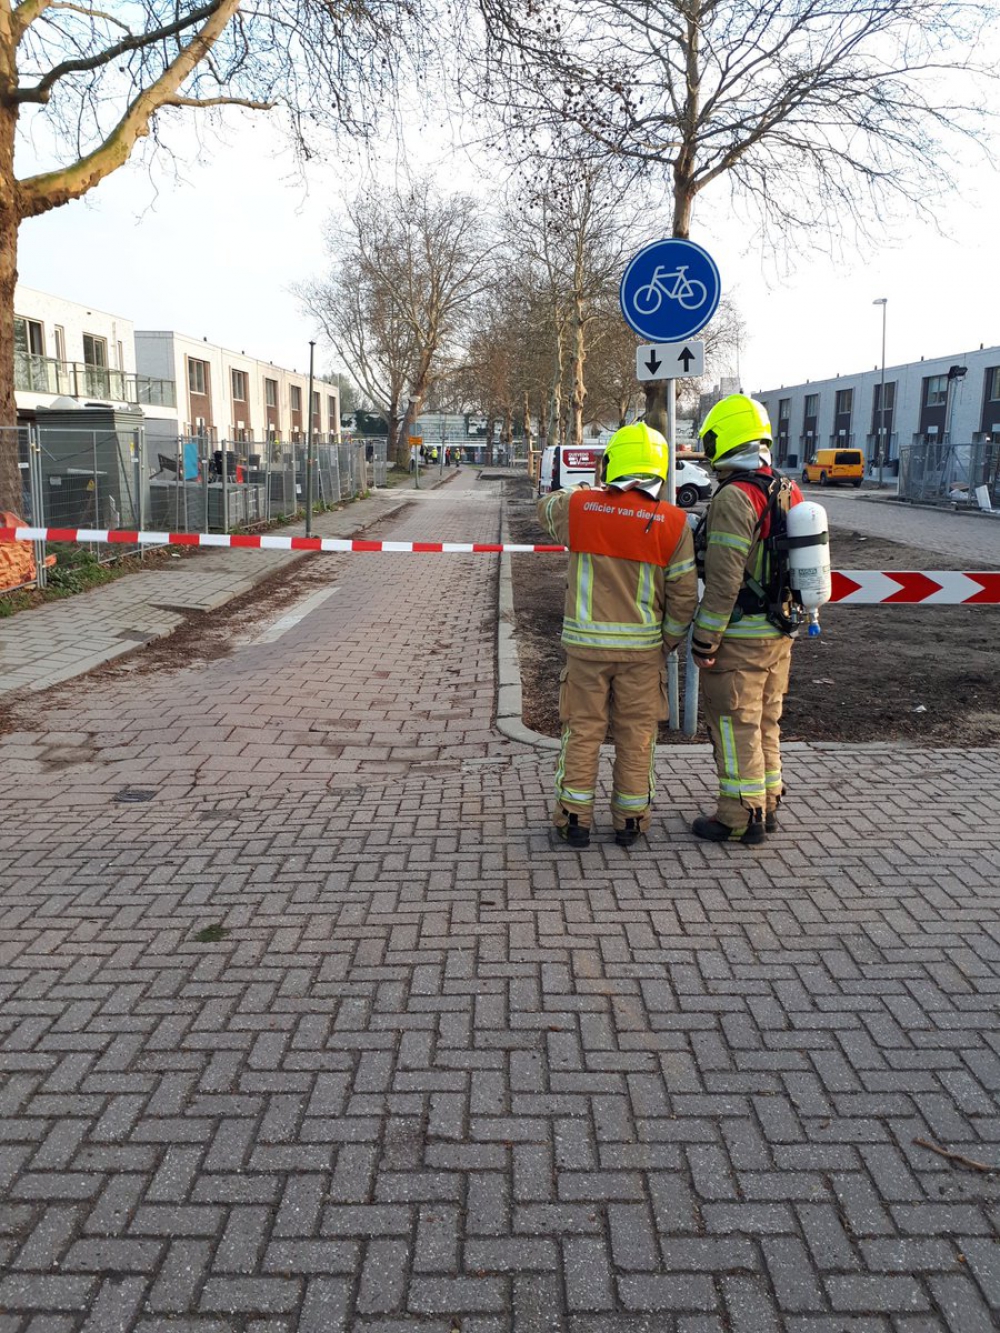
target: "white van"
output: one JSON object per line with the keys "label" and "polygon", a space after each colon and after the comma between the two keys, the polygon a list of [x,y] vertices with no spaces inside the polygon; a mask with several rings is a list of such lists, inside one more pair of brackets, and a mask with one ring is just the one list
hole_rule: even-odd
{"label": "white van", "polygon": [[584,483],[594,485],[599,482],[599,466],[604,450],[603,446],[583,447],[563,445],[547,447],[543,452],[540,467],[538,491],[538,496]]}
{"label": "white van", "polygon": [[[564,445],[547,447],[542,454],[538,487],[538,496],[583,483],[594,485],[600,484],[600,464],[604,449],[603,445],[582,447]],[[708,473],[697,463],[678,455],[675,462],[676,490],[676,503],[683,508],[691,508],[699,502],[709,499],[712,488],[712,480]]]}

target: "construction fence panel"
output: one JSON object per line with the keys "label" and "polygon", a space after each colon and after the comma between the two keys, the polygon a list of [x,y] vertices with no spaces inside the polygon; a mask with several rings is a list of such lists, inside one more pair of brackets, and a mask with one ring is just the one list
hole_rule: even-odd
{"label": "construction fence panel", "polygon": [[927,503],[979,507],[978,488],[985,486],[990,503],[995,507],[1000,505],[1000,441],[984,440],[971,443],[940,443],[924,440],[901,448],[899,456],[899,476],[898,493],[901,499]]}
{"label": "construction fence panel", "polygon": [[371,484],[375,487],[386,487],[388,480],[388,443],[386,439],[365,440],[366,456],[370,458],[371,472]]}
{"label": "construction fence panel", "polygon": [[[38,526],[102,529],[138,529],[146,526],[149,515],[149,486],[143,431],[135,428],[78,429],[62,424],[52,427],[32,425],[23,434],[20,449],[23,476],[28,480],[27,506],[38,519]],[[101,560],[115,559],[131,548],[92,544],[91,553]]]}

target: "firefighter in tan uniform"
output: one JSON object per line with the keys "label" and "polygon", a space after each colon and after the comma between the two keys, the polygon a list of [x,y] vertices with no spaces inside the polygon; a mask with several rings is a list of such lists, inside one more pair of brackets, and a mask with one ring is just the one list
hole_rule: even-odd
{"label": "firefighter in tan uniform", "polygon": [[668,449],[664,437],[641,422],[619,430],[609,442],[603,461],[604,486],[596,489],[584,486],[554,492],[538,501],[539,520],[553,538],[569,548],[569,574],[562,635],[567,664],[562,674],[559,705],[562,730],[553,823],[559,835],[573,847],[588,847],[593,816],[600,751],[610,721],[615,747],[611,809],[616,843],[629,847],[649,827],[649,808],[654,789],[653,762],[658,723],[667,716],[664,650],[672,650],[682,640],[698,602],[692,533],[681,510],[660,499],[668,471]]}
{"label": "firefighter in tan uniform", "polygon": [[700,432],[706,454],[721,481],[711,501],[699,549],[704,549],[704,593],[695,617],[692,640],[693,659],[700,668],[703,709],[716,760],[720,791],[715,816],[695,818],[691,830],[702,839],[758,844],[778,826],[777,810],[782,794],[779,723],[789,679],[792,639],[781,627],[781,608],[769,604],[766,586],[769,581],[765,540],[770,534],[769,497],[786,510],[802,498],[796,484],[776,476],[771,469],[771,425],[764,405],[739,393],[722,400],[707,415]]}

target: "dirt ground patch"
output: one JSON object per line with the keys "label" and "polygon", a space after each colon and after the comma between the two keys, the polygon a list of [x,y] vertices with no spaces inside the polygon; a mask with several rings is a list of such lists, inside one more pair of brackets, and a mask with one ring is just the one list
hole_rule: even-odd
{"label": "dirt ground patch", "polygon": [[[1000,742],[1000,607],[886,605],[867,607],[829,606],[822,614],[823,634],[817,641],[803,637],[795,644],[790,692],[787,696],[782,728],[786,740],[862,742],[901,740],[943,746],[979,746]],[[559,735],[557,708],[558,676],[564,660],[559,640],[565,587],[566,560],[563,556],[527,555],[512,557],[515,608],[523,692],[524,724],[547,736]],[[938,553],[841,529],[830,530],[834,568],[879,569],[957,569],[963,566]],[[506,510],[510,540],[524,543],[550,540],[538,526],[527,483],[509,483]],[[680,733],[663,731],[663,739],[682,740]],[[701,724],[697,740],[708,740]]]}

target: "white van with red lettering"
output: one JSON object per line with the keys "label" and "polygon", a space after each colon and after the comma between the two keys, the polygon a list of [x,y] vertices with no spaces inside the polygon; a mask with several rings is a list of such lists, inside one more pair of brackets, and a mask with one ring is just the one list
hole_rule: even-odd
{"label": "white van with red lettering", "polygon": [[[585,482],[590,485],[600,485],[600,467],[605,445],[587,447],[553,446],[543,450],[539,476],[538,496]],[[711,477],[697,462],[678,454],[675,463],[676,502],[679,507],[687,509],[709,499],[713,485]]]}
{"label": "white van with red lettering", "polygon": [[538,488],[538,496],[584,483],[594,485],[599,483],[599,465],[604,452],[604,446],[582,446],[561,445],[548,447],[543,451],[540,468]]}

